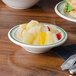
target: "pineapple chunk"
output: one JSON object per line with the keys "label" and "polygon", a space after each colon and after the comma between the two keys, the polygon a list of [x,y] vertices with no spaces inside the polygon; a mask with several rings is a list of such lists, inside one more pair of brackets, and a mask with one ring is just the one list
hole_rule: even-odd
{"label": "pineapple chunk", "polygon": [[46,33],[44,32],[40,32],[38,38],[38,45],[44,45],[46,36]]}
{"label": "pineapple chunk", "polygon": [[23,40],[24,43],[31,44],[33,43],[34,39],[35,38],[33,34],[29,33],[25,30],[24,30],[22,34]]}
{"label": "pineapple chunk", "polygon": [[38,45],[38,36],[37,36],[33,43],[33,45]]}
{"label": "pineapple chunk", "polygon": [[46,39],[45,44],[46,45],[54,43],[53,37],[51,32],[49,30],[46,35]]}
{"label": "pineapple chunk", "polygon": [[38,35],[41,30],[41,26],[35,25],[37,26],[31,27],[32,28],[27,31],[30,33],[32,33],[35,37],[38,36]]}
{"label": "pineapple chunk", "polygon": [[41,30],[42,26],[35,26],[36,34],[37,36]]}
{"label": "pineapple chunk", "polygon": [[27,30],[29,34],[30,33],[33,34],[35,37],[36,35],[36,31],[35,27],[30,28],[32,29]]}
{"label": "pineapple chunk", "polygon": [[22,24],[22,26],[21,24],[19,28],[23,28],[21,29],[25,30],[27,25],[26,24]]}
{"label": "pineapple chunk", "polygon": [[27,30],[35,26],[36,25],[40,24],[39,23],[38,21],[33,20],[28,23],[26,28]]}
{"label": "pineapple chunk", "polygon": [[59,32],[56,27],[56,26],[51,25],[49,26],[51,30],[50,29],[51,32],[56,34],[57,33]]}
{"label": "pineapple chunk", "polygon": [[39,23],[38,25],[42,27],[44,27],[44,24]]}
{"label": "pineapple chunk", "polygon": [[48,30],[49,29],[45,26],[40,30],[43,32],[47,32]]}
{"label": "pineapple chunk", "polygon": [[52,34],[53,38],[55,44],[58,40],[57,37],[55,33]]}
{"label": "pineapple chunk", "polygon": [[21,31],[22,30],[18,29],[15,34],[16,38],[20,41],[22,41],[22,38]]}

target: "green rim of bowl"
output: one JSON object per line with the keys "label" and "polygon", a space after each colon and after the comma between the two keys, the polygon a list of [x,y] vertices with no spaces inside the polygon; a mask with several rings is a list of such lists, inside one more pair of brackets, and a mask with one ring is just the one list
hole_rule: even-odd
{"label": "green rim of bowl", "polygon": [[[48,27],[50,25],[56,26],[57,29],[59,29],[63,33],[63,38],[57,42],[55,43],[49,44],[49,45],[30,45],[30,44],[28,44],[18,41],[16,38],[14,38],[14,36],[12,36],[12,34],[16,28],[17,29],[19,27],[19,25],[16,26],[11,29],[8,34],[8,37],[11,37],[9,38],[10,40],[12,39],[18,43],[15,44],[20,43],[20,44],[17,45],[23,44],[22,46],[28,45],[27,46],[32,46],[32,47],[37,46],[37,47],[49,47],[49,46],[53,46],[64,43],[66,40],[67,39],[67,33],[63,29],[55,25],[52,24],[47,24],[47,23],[41,23],[44,24],[45,26],[47,25]],[[12,38],[10,39],[10,38]],[[16,32],[16,31],[15,31]],[[15,34],[14,35],[15,35]],[[15,42],[14,43],[15,43]]]}

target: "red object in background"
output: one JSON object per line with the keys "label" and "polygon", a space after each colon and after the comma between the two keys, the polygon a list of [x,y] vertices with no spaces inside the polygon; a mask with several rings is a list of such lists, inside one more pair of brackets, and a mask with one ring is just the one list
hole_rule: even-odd
{"label": "red object in background", "polygon": [[47,25],[48,31],[50,31],[50,27],[48,26]]}
{"label": "red object in background", "polygon": [[61,34],[59,33],[56,34],[58,40],[62,39],[61,38]]}

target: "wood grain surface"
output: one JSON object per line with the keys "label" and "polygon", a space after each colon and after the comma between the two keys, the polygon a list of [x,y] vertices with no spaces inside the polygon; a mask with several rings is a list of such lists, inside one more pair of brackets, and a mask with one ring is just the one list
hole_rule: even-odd
{"label": "wood grain surface", "polygon": [[56,14],[54,10],[55,5],[60,1],[62,0],[40,0],[40,2],[31,8],[26,10],[18,10],[10,8],[0,1],[0,76],[76,76],[76,75],[71,75],[66,71],[62,71],[60,68],[61,65],[64,61],[60,58],[52,51],[50,50],[49,52],[42,54],[33,54],[26,51],[22,48],[21,47],[16,45],[9,40],[8,37],[8,31],[13,27],[16,25],[28,22],[31,20],[38,20],[38,21],[47,23],[56,24],[56,25],[61,27],[65,30],[67,31],[68,35],[68,39],[64,45],[67,45],[76,43],[76,23],[71,22],[63,19],[61,18],[57,15]]}

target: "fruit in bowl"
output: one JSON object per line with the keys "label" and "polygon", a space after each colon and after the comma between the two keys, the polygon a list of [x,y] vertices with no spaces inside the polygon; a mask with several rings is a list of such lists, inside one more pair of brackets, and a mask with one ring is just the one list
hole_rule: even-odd
{"label": "fruit in bowl", "polygon": [[16,38],[20,41],[24,43],[25,43],[33,45],[46,45],[54,43],[59,41],[62,37],[62,33],[54,26],[50,25],[51,26],[46,25],[45,27],[45,25],[40,23],[37,21],[32,20],[32,22],[31,20],[28,24],[24,24],[20,25],[16,33]]}
{"label": "fruit in bowl", "polygon": [[37,22],[39,21],[31,20],[29,23],[21,24],[17,26],[16,26],[9,31],[8,36],[10,40],[16,44],[21,46],[26,50],[33,53],[42,53],[46,52],[50,49],[54,47],[58,46],[62,44],[66,41],[67,37],[67,35],[65,31],[59,27],[51,24],[41,23]]}

